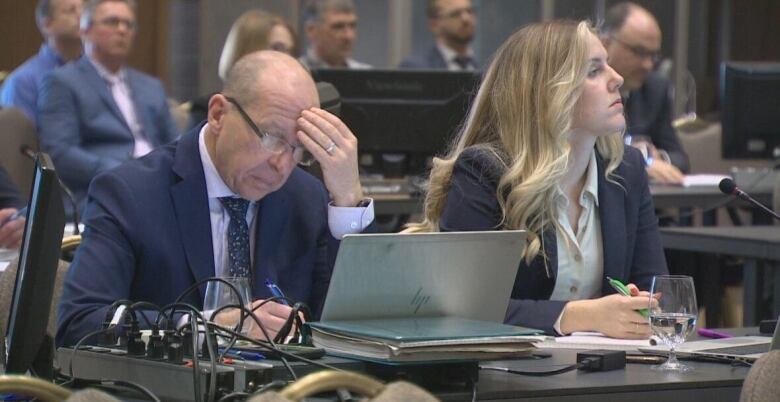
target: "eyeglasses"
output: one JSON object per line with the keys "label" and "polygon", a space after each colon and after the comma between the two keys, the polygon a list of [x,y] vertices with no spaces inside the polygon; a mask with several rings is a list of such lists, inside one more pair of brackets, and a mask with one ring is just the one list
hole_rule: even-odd
{"label": "eyeglasses", "polygon": [[314,159],[313,155],[303,146],[295,146],[291,144],[282,137],[267,132],[261,131],[235,99],[231,97],[225,96],[228,101],[235,106],[241,116],[260,140],[263,148],[272,153],[277,155],[289,150],[297,164],[305,166],[309,166],[313,163]]}
{"label": "eyeglasses", "polygon": [[135,21],[118,17],[108,17],[103,19],[94,21],[97,24],[103,25],[109,27],[113,29],[119,29],[120,25],[124,25],[129,31],[133,31],[138,27]]}
{"label": "eyeglasses", "polygon": [[636,56],[642,59],[646,58],[650,58],[654,65],[660,61],[660,50],[650,50],[642,46],[632,45],[614,36],[609,37],[619,43],[630,51]]}

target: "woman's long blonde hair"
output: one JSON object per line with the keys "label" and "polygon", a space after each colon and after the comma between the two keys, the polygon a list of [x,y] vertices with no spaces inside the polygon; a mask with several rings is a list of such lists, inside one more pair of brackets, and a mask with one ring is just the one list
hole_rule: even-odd
{"label": "woman's long blonde hair", "polygon": [[[552,21],[530,25],[516,32],[501,45],[489,66],[464,124],[446,156],[434,159],[424,206],[424,222],[409,225],[407,232],[437,231],[449,188],[454,164],[461,153],[468,147],[477,147],[494,155],[497,162],[505,168],[498,183],[496,195],[502,210],[502,222],[499,228],[527,230],[528,234],[524,258],[529,264],[543,249],[542,232],[551,227],[558,227],[555,201],[560,194],[558,184],[566,172],[570,148],[568,140],[574,107],[580,96],[589,65],[589,46],[594,30],[588,22]],[[621,162],[623,154],[622,134],[599,136],[596,146],[600,155],[608,160],[606,172],[608,178]]]}
{"label": "woman's long blonde hair", "polygon": [[223,47],[219,62],[218,71],[219,75],[224,81],[230,68],[242,57],[250,53],[270,48],[269,39],[271,30],[278,25],[284,26],[289,32],[293,39],[293,48],[290,53],[294,57],[298,57],[298,40],[295,31],[284,19],[276,15],[257,9],[252,9],[243,13],[233,24]]}

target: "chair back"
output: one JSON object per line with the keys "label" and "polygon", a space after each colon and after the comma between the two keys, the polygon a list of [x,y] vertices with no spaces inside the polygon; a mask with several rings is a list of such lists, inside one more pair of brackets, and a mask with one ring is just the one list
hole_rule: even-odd
{"label": "chair back", "polygon": [[0,160],[24,197],[29,197],[34,170],[34,161],[19,151],[24,144],[36,152],[39,150],[37,132],[33,124],[23,112],[15,108],[0,109],[0,135],[4,144],[0,148]]}
{"label": "chair back", "polygon": [[[11,304],[13,296],[19,260],[18,257],[8,265],[5,271],[0,273],[0,358],[4,362],[6,358],[5,339],[10,313]],[[58,265],[47,327],[47,334],[50,339],[54,339],[56,334],[56,312],[58,303],[62,293],[63,283],[69,267],[69,263],[60,260]]]}
{"label": "chair back", "polygon": [[780,397],[780,381],[777,380],[780,378],[780,350],[772,350],[763,356],[753,364],[744,382],[740,398],[740,402],[776,402]]}

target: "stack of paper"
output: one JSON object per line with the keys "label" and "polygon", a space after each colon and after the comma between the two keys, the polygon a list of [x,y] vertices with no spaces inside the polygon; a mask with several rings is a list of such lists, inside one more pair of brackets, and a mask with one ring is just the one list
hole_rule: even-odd
{"label": "stack of paper", "polygon": [[314,345],[325,349],[329,354],[370,360],[392,362],[409,362],[455,360],[490,360],[526,356],[534,349],[533,342],[541,342],[546,336],[534,336],[540,331],[496,323],[450,317],[430,317],[426,318],[388,319],[310,323]]}
{"label": "stack of paper", "polygon": [[576,332],[568,336],[549,338],[541,342],[535,343],[535,346],[541,349],[565,348],[570,349],[600,349],[615,350],[636,351],[641,347],[651,347],[651,339],[637,340],[612,338],[596,332]]}

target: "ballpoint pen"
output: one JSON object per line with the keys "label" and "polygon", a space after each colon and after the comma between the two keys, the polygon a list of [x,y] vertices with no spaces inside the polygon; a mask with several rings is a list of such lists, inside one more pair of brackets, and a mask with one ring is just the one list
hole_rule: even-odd
{"label": "ballpoint pen", "polygon": [[[607,276],[608,283],[619,293],[624,296],[631,296],[630,290],[620,281]],[[643,317],[647,318],[649,317],[649,313],[648,309],[641,309],[637,310]]]}
{"label": "ballpoint pen", "polygon": [[[261,353],[234,349],[229,349],[225,354],[226,357],[237,358],[250,361],[255,361],[264,360],[265,356]],[[224,348],[220,347],[219,350],[220,353],[224,351]]]}
{"label": "ballpoint pen", "polygon": [[270,279],[266,278],[264,282],[265,285],[269,290],[272,296],[279,298],[281,298],[276,301],[281,304],[288,305],[289,307],[289,303],[284,299],[284,295],[280,288]]}
{"label": "ballpoint pen", "polygon": [[20,218],[27,215],[26,214],[28,209],[25,205],[25,207],[18,210],[13,214],[1,223],[0,226],[1,227],[10,222]]}

